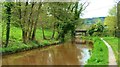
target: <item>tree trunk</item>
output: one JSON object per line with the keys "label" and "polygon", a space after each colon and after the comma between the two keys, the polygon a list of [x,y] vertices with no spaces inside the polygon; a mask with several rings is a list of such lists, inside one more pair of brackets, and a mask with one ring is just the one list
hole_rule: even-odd
{"label": "tree trunk", "polygon": [[23,42],[24,43],[26,44],[28,40],[28,39],[27,36],[28,38],[26,27],[27,29],[26,25],[26,21],[25,20],[26,16],[25,18],[27,10],[28,0],[25,5],[24,16],[23,21],[25,21],[21,24],[23,24],[22,30],[22,34]]}
{"label": "tree trunk", "polygon": [[33,13],[33,8],[35,4],[36,3],[32,2],[30,16],[29,14],[28,22],[29,22],[28,27],[28,38],[31,39],[32,28],[33,26],[33,21],[29,21],[31,20],[32,20],[32,17],[31,17]]}
{"label": "tree trunk", "polygon": [[[11,18],[11,3],[7,3],[5,6],[6,6],[6,8],[7,20],[6,33],[6,42],[5,47],[7,47],[9,42],[10,29],[10,19],[11,21],[10,17]],[[9,6],[8,4],[9,4],[10,4]]]}
{"label": "tree trunk", "polygon": [[25,43],[26,44],[28,40],[27,36],[27,32],[23,30],[22,33],[23,43]]}
{"label": "tree trunk", "polygon": [[32,37],[33,25],[33,20],[32,23],[30,27],[31,28],[29,32],[29,36],[28,34],[29,38],[29,39],[33,40]]}
{"label": "tree trunk", "polygon": [[32,36],[32,40],[35,40],[36,39],[35,36],[37,25],[37,21],[34,25]]}
{"label": "tree trunk", "polygon": [[[21,21],[22,16],[21,13],[21,8],[18,9],[19,13],[19,18],[20,22],[19,20],[21,27],[22,31],[22,35],[23,43],[25,43],[26,44],[28,39],[27,38],[27,32],[25,30],[23,23]],[[21,2],[19,0],[19,7],[21,7]],[[26,15],[26,11],[25,10],[24,17]],[[26,4],[26,6],[27,6],[27,5]],[[24,18],[24,20],[25,20],[25,19]],[[25,21],[24,22],[25,24]]]}
{"label": "tree trunk", "polygon": [[[55,25],[54,25],[52,37],[51,39],[54,39],[55,31]],[[55,24],[55,23],[54,22],[54,24]]]}
{"label": "tree trunk", "polygon": [[6,30],[6,43],[5,47],[7,47],[9,42],[9,38],[10,30],[10,18],[8,18],[8,20],[6,28],[7,32]]}
{"label": "tree trunk", "polygon": [[73,44],[75,41],[75,30],[71,30],[71,40]]}
{"label": "tree trunk", "polygon": [[61,32],[57,31],[58,35],[57,40],[60,39],[60,33]]}
{"label": "tree trunk", "polygon": [[39,4],[37,15],[38,15],[34,24],[33,33],[32,34],[32,38],[30,39],[35,40],[36,39],[35,36],[37,25],[39,17],[40,9],[42,5],[42,3],[40,1]]}
{"label": "tree trunk", "polygon": [[54,39],[55,32],[55,28],[53,31],[52,38],[50,39]]}
{"label": "tree trunk", "polygon": [[63,32],[61,36],[61,41],[64,42],[65,40],[65,34]]}
{"label": "tree trunk", "polygon": [[44,32],[44,28],[42,27],[43,39],[46,39]]}

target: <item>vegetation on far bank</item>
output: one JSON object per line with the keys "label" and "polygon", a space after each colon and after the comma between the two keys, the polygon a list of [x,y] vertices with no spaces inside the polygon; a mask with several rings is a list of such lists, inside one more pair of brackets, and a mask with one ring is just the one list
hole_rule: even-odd
{"label": "vegetation on far bank", "polygon": [[2,20],[0,20],[2,25],[2,45],[3,49],[1,49],[3,53],[4,52],[10,52],[8,51],[14,52],[18,49],[22,50],[23,49],[35,48],[32,46],[39,46],[48,44],[55,43],[59,41],[60,42],[64,42],[66,38],[70,37],[71,40],[74,40],[75,35],[74,31],[75,33],[76,25],[77,27],[78,23],[81,23],[81,19],[79,18],[81,14],[85,9],[86,8],[88,3],[81,3],[81,4],[77,2],[71,3],[70,1],[69,3],[59,2],[48,3],[40,2],[31,2],[25,1],[27,2],[6,2],[0,3],[1,6],[1,4],[3,5],[2,8]]}
{"label": "vegetation on far bank", "polygon": [[[24,50],[22,51],[27,50],[40,47],[48,46],[52,44],[59,43],[60,41],[55,39],[45,39],[47,40],[43,39],[43,36],[41,35],[42,33],[41,29],[37,29],[36,38],[38,40],[30,41],[26,44],[25,45],[22,41],[22,33],[21,32],[23,31],[19,30],[21,29],[13,26],[12,25],[11,30],[10,34],[11,32],[9,44],[6,49],[6,47],[4,47],[5,39],[5,35],[2,36],[3,42],[2,48],[1,46],[0,48],[0,52],[4,53],[2,54],[7,53],[13,53],[18,52]],[[52,30],[48,29],[45,29],[46,34],[45,32],[45,34],[46,38],[51,38]],[[2,33],[5,34],[5,33],[6,32]],[[57,34],[54,35],[57,36]]]}

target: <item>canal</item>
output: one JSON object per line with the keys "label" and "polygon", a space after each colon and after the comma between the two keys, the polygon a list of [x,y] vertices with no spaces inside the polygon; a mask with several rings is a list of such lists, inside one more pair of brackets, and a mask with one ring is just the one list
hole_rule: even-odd
{"label": "canal", "polygon": [[92,47],[86,44],[73,44],[69,42],[70,43],[66,43],[57,45],[50,46],[48,47],[35,49],[28,51],[16,53],[17,54],[6,55],[2,57],[2,65],[84,65],[86,62],[90,57],[90,53],[89,49],[93,48]]}

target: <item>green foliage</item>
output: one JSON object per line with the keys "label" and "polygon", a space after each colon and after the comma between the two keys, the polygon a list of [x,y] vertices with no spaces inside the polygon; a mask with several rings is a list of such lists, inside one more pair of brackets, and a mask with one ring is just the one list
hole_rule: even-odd
{"label": "green foliage", "polygon": [[113,36],[115,35],[115,33],[117,22],[117,18],[114,16],[109,16],[105,18],[104,25],[105,25],[107,30],[108,30],[107,33],[108,31],[108,35]]}
{"label": "green foliage", "polygon": [[[67,3],[65,2],[54,2],[50,3],[32,2],[9,2],[13,4],[10,5],[9,3],[7,4],[6,2],[2,4],[4,5],[8,5],[5,7],[3,7],[3,21],[2,19],[3,26],[3,30],[2,35],[3,35],[2,39],[3,47],[5,46],[5,41],[6,37],[7,37],[5,32],[7,31],[5,25],[6,27],[6,21],[5,16],[9,16],[4,13],[9,11],[5,8],[8,7],[13,6],[13,8],[11,8],[11,12],[10,17],[11,15],[10,22],[11,20],[10,26],[11,24],[10,35],[9,45],[6,49],[5,47],[5,51],[11,51],[11,50],[15,51],[19,48],[22,49],[21,46],[16,46],[24,43],[26,49],[27,47],[28,49],[34,47],[34,46],[36,47],[39,45],[35,45],[33,44],[38,42],[37,41],[43,45],[47,45],[56,41],[55,38],[59,37],[58,38],[58,40],[61,39],[61,41],[64,41],[65,35],[68,34],[72,36],[70,37],[74,37],[74,32],[78,22],[82,20],[78,18],[81,14],[84,8],[84,4],[81,4],[77,2],[72,3],[72,2]],[[44,34],[45,32],[45,37],[52,39],[49,40],[46,40],[42,39],[44,36],[41,35]],[[53,38],[50,37],[52,37],[53,32],[55,32],[55,37]],[[28,45],[29,43],[34,45]],[[44,29],[44,33],[43,32]],[[24,47],[23,45],[22,47]],[[23,40],[23,43],[22,42]],[[3,50],[4,52],[4,49]]]}
{"label": "green foliage", "polygon": [[[16,27],[15,28],[12,24],[11,28],[11,32],[9,33],[11,33],[10,38],[10,40],[15,41],[22,41],[22,32],[20,28]],[[43,40],[42,37],[41,33],[42,35],[42,30],[41,29],[37,29],[36,34],[36,39],[38,40],[42,39],[40,40]],[[45,29],[45,33],[46,37],[51,37],[52,31],[51,29]],[[3,42],[5,39],[5,35],[3,35],[2,38]],[[55,35],[57,38],[57,31]],[[6,32],[2,33],[5,34],[5,33]]]}
{"label": "green foliage", "polygon": [[13,6],[12,2],[4,2],[5,11],[3,12],[6,14],[5,18],[7,19],[5,19],[7,23],[6,24],[6,40],[5,47],[7,47],[9,43],[10,28],[11,18],[11,9]]}
{"label": "green foliage", "polygon": [[2,23],[0,21],[0,42],[2,39]]}
{"label": "green foliage", "polygon": [[84,20],[84,24],[89,25],[94,24],[99,21],[102,22],[104,22],[105,17],[94,17],[92,18],[86,18],[82,20]]}
{"label": "green foliage", "polygon": [[112,36],[115,35],[115,31],[117,28],[117,15],[116,6],[114,6],[111,10],[110,8],[109,15],[105,18],[104,23],[104,25],[106,25],[108,32],[107,30],[108,34],[108,35]]}
{"label": "green foliage", "polygon": [[92,36],[95,31],[95,25],[92,25],[88,31],[89,35]]}
{"label": "green foliage", "polygon": [[78,2],[73,3],[59,2],[55,2],[57,3],[52,4],[54,3],[50,3],[49,6],[50,4],[49,9],[50,14],[54,16],[58,21],[58,23],[56,25],[57,30],[60,30],[58,31],[59,33],[59,38],[62,40],[60,41],[64,41],[65,36],[70,30],[71,32],[71,37],[73,38],[74,37],[74,33],[76,26],[79,21],[79,17],[82,11],[83,11],[83,7],[84,5],[83,4],[79,4]]}
{"label": "green foliage", "polygon": [[113,8],[109,10],[109,15],[112,16],[117,16],[117,8],[116,10],[117,6],[115,5],[116,6],[112,7]]}
{"label": "green foliage", "polygon": [[[22,39],[22,35],[21,31],[22,33],[21,29],[13,26],[11,26],[10,36],[10,40],[11,39],[15,41],[21,41]],[[6,37],[6,35],[2,35],[2,40],[4,41]],[[5,34],[5,32],[2,33]],[[5,31],[5,30],[4,29],[4,31]],[[18,34],[18,32],[19,32],[19,33]]]}
{"label": "green foliage", "polygon": [[[51,11],[49,12],[58,20],[59,20],[56,27],[57,27],[57,28],[61,34],[61,38],[63,36],[64,39],[64,34],[65,34],[69,33],[67,32],[73,27],[71,26],[75,24],[71,23],[71,19],[72,21],[74,19],[73,15],[74,16],[72,13],[72,11],[71,13],[69,9],[68,11],[68,8],[71,3],[54,3],[49,5],[51,6],[49,7]],[[66,9],[66,10],[65,11],[65,9]]]}
{"label": "green foliage", "polygon": [[58,43],[60,41],[50,40],[44,40],[42,41],[41,41],[37,43],[33,41],[31,41],[27,44],[22,43],[24,42],[19,41],[15,42],[17,41],[13,42],[10,42],[10,44],[7,48],[3,47],[0,47],[0,52],[5,53],[13,53],[25,50],[27,50],[31,49],[45,46],[50,45],[54,43]]}
{"label": "green foliage", "polygon": [[98,20],[96,24],[92,25],[91,26],[89,30],[88,31],[89,35],[92,36],[92,35],[97,36],[101,36],[103,33],[105,29],[104,30],[104,26],[101,21]]}
{"label": "green foliage", "polygon": [[99,32],[103,32],[104,30],[104,25],[103,27],[102,23],[98,22],[100,23],[95,24],[97,25],[96,29],[98,30],[95,31]]}
{"label": "green foliage", "polygon": [[[36,36],[37,42],[35,41],[31,41],[27,44],[24,44],[22,41],[22,32],[20,28],[14,27],[12,24],[11,28],[11,32],[9,33],[11,33],[8,47],[6,48],[4,47],[5,35],[2,36],[2,39],[3,43],[1,49],[0,47],[0,52],[7,53],[12,52],[13,53],[19,51],[26,50],[38,47],[43,46],[49,45],[55,43],[56,43],[60,42],[54,39],[52,40],[43,40],[42,38],[42,34],[41,36],[42,32],[41,29],[37,29]],[[52,33],[53,32],[49,29],[45,29],[46,34],[44,34],[48,37],[50,37]]]}
{"label": "green foliage", "polygon": [[120,16],[120,0],[117,5],[117,24],[118,22],[117,26],[119,30],[120,28],[120,18],[119,20]]}
{"label": "green foliage", "polygon": [[106,25],[108,29],[109,30],[114,31],[117,23],[117,19],[116,16],[108,16],[105,18],[104,25]]}
{"label": "green foliage", "polygon": [[92,54],[89,60],[88,60],[86,65],[107,65],[108,63],[108,49],[106,45],[105,46],[104,42],[97,37],[95,37],[91,40],[94,40],[94,47],[92,51]]}

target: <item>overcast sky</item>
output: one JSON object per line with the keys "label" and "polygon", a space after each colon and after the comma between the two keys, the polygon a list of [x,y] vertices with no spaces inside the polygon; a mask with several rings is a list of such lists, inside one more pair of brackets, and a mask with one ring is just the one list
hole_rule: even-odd
{"label": "overcast sky", "polygon": [[83,11],[84,15],[83,14],[82,18],[86,18],[97,17],[103,17],[108,15],[109,9],[111,9],[115,4],[115,0],[86,0],[90,2],[89,6],[88,6],[84,12]]}

